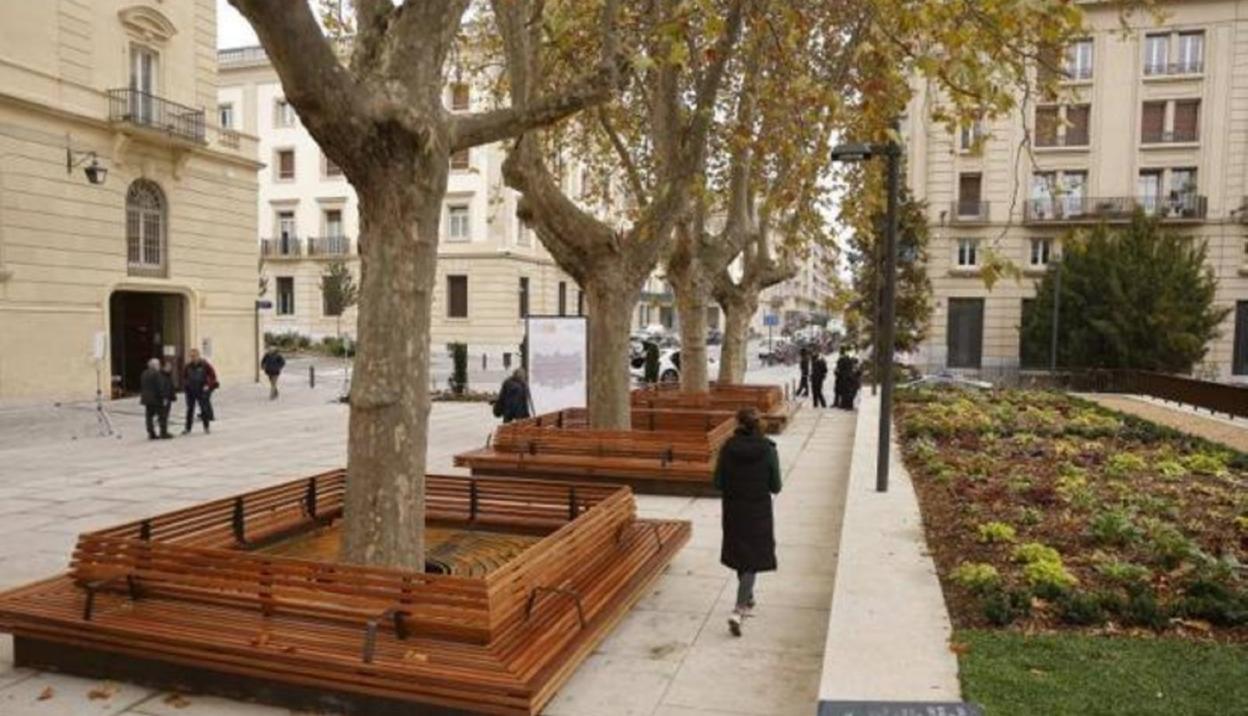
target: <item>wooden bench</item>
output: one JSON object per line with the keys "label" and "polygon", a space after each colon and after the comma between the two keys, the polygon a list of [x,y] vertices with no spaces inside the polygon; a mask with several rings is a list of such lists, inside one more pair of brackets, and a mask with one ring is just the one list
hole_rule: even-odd
{"label": "wooden bench", "polygon": [[793,415],[800,406],[800,402],[787,399],[780,386],[770,385],[722,385],[712,381],[709,393],[688,393],[680,390],[679,384],[657,384],[635,389],[630,396],[634,408],[724,411],[734,415],[738,410],[749,407],[756,409],[765,428],[772,433],[782,432]]}
{"label": "wooden bench", "polygon": [[[626,487],[429,475],[426,494],[430,523],[469,527],[485,525],[541,535],[535,544],[484,577],[474,578],[304,560],[263,553],[263,545],[340,519],[346,476],[341,470],[80,536],[68,574],[0,595],[0,628],[15,634],[17,662],[33,667],[65,669],[93,676],[149,681],[162,674],[165,688],[187,683],[222,693],[284,694],[283,706],[339,708],[343,698],[393,702],[400,711],[415,702],[465,713],[536,714],[577,665],[636,600],[690,535],[688,522],[637,520],[633,496]],[[359,707],[369,713],[386,713],[376,704]]]}
{"label": "wooden bench", "polygon": [[569,409],[499,426],[486,447],[454,456],[456,465],[470,468],[474,475],[500,475],[627,485],[641,493],[715,495],[711,480],[719,449],[736,428],[732,413],[727,411],[633,408],[631,430],[600,430],[587,428],[587,416],[583,409]]}

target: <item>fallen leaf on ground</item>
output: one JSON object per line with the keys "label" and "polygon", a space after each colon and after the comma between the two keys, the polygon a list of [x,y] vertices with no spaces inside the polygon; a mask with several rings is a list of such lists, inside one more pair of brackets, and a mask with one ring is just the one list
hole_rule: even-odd
{"label": "fallen leaf on ground", "polygon": [[164,703],[171,706],[176,709],[182,709],[190,706],[192,703],[180,694],[175,692],[170,694],[163,699]]}
{"label": "fallen leaf on ground", "polygon": [[87,695],[89,700],[105,700],[110,699],[119,691],[119,687],[115,684],[106,682],[90,690]]}
{"label": "fallen leaf on ground", "polygon": [[971,646],[967,643],[955,642],[950,642],[949,648],[952,653],[959,655],[964,655],[970,652]]}
{"label": "fallen leaf on ground", "polygon": [[38,695],[37,700],[40,701],[45,701],[51,699],[54,695],[54,689],[50,686],[44,688],[42,692]]}

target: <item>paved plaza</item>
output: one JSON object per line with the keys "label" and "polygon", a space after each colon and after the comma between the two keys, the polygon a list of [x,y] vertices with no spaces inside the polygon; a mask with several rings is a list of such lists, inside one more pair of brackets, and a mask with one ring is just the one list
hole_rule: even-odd
{"label": "paved plaza", "polygon": [[[852,413],[806,409],[779,440],[786,485],[776,504],[780,571],[760,578],[758,615],[747,622],[744,639],[729,638],[726,626],[736,583],[718,562],[720,508],[718,499],[639,496],[642,514],[692,520],[694,536],[652,590],[579,669],[544,712],[552,716],[642,715],[649,716],[809,716],[815,709],[854,425]],[[78,533],[341,466],[345,462],[347,407],[335,401],[341,382],[324,370],[314,390],[300,373],[289,373],[280,400],[267,401],[267,388],[251,385],[225,387],[215,400],[219,418],[210,436],[201,432],[167,441],[147,441],[137,400],[115,401],[107,405],[120,438],[98,437],[94,405],[0,407],[0,589],[63,571]],[[163,694],[137,687],[13,669],[10,637],[0,637],[0,713],[10,716],[109,715],[184,716],[285,714],[284,710],[205,697]],[[496,422],[485,403],[437,403],[433,409],[429,459],[431,471],[459,472],[450,466],[455,453],[482,445]],[[751,372],[750,380],[784,382],[794,370],[780,368]]]}

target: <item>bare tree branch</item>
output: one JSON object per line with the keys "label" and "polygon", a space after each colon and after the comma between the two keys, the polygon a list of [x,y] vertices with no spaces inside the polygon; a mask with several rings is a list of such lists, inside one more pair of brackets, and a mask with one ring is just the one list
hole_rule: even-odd
{"label": "bare tree branch", "polygon": [[603,108],[599,107],[596,113],[601,127],[608,138],[624,170],[626,178],[630,186],[639,207],[644,209],[648,203],[648,195],[643,181],[631,154],[626,145],[611,121],[610,117]]}

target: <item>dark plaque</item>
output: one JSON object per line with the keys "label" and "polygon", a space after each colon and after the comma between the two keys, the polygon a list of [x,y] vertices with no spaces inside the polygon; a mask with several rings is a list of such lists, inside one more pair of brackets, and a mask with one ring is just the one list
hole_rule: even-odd
{"label": "dark plaque", "polygon": [[874,702],[822,701],[819,707],[818,716],[983,716],[982,710],[973,704],[950,702]]}

